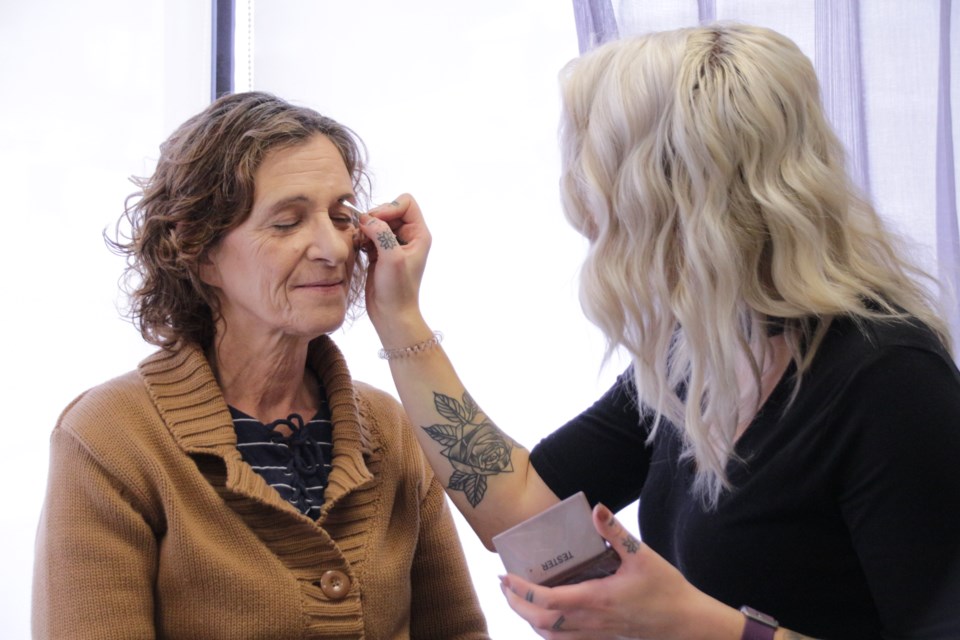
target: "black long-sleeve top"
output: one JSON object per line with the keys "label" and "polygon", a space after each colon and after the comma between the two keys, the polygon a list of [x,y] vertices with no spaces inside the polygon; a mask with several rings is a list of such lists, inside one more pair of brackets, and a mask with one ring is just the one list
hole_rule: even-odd
{"label": "black long-sleeve top", "polygon": [[648,444],[649,421],[637,408],[629,370],[590,408],[539,443],[531,453],[532,465],[561,499],[583,489],[589,500],[618,510],[638,498],[641,539],[678,568],[695,587],[732,606],[749,605],[779,619],[782,626],[819,638],[861,638],[960,639],[960,374],[950,356],[928,330],[906,322],[861,324],[835,319],[792,403],[790,397],[796,372],[792,365],[735,447],[736,459],[727,468],[733,489],[724,493],[715,509],[706,508],[692,492],[693,462],[680,460],[681,442],[675,428],[665,423]]}

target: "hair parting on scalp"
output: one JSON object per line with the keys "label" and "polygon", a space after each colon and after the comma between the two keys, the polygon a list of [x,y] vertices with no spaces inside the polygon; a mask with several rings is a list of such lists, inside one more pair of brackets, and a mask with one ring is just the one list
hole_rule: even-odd
{"label": "hair parting on scalp", "polygon": [[631,354],[638,404],[655,415],[654,432],[666,421],[682,435],[685,456],[696,462],[695,489],[707,506],[714,506],[729,485],[726,473],[740,417],[745,413],[736,374],[737,359],[747,361],[759,389],[761,365],[768,353],[771,323],[783,332],[798,373],[793,381],[795,393],[833,317],[898,321],[911,315],[931,327],[949,348],[950,336],[929,288],[935,281],[905,258],[905,247],[846,178],[843,149],[823,115],[814,68],[792,41],[768,29],[732,24],[719,24],[612,41],[572,62],[561,74],[563,112],[560,131],[562,164],[561,195],[567,220],[591,241],[581,273],[581,301],[586,314],[607,336],[607,356],[622,346]]}
{"label": "hair parting on scalp", "polygon": [[[206,347],[211,343],[219,313],[216,293],[199,278],[199,266],[224,235],[244,221],[253,206],[255,173],[267,154],[277,149],[302,144],[317,134],[327,137],[339,150],[359,198],[368,198],[370,181],[366,168],[366,149],[361,139],[350,129],[309,108],[297,106],[264,92],[250,92],[224,96],[179,127],[161,146],[156,169],[149,178],[131,178],[139,190],[127,198],[125,210],[117,224],[114,239],[104,234],[108,247],[127,260],[121,287],[128,293],[128,315],[147,342],[166,348],[183,339]],[[365,255],[358,252],[347,305],[354,316],[362,303],[366,266]]]}

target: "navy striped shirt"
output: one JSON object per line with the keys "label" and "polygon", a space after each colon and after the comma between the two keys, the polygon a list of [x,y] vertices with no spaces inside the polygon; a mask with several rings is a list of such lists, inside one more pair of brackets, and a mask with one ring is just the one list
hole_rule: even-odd
{"label": "navy striped shirt", "polygon": [[[324,494],[332,456],[332,426],[326,402],[324,398],[317,413],[309,422],[305,423],[299,414],[292,414],[285,419],[279,419],[266,425],[233,407],[229,407],[236,431],[237,445],[243,460],[286,500],[307,516],[316,519],[324,502]],[[292,432],[288,437],[275,429],[281,426],[287,426]]]}

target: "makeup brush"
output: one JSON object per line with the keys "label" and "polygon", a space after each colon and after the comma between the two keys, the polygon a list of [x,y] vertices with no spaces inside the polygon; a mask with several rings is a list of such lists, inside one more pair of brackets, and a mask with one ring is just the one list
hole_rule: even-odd
{"label": "makeup brush", "polygon": [[340,203],[349,209],[355,214],[354,217],[355,222],[359,227],[360,221],[360,215],[367,213],[362,210],[354,204],[345,198],[341,198],[339,201]]}
{"label": "makeup brush", "polygon": [[[353,203],[342,197],[339,202],[354,213],[354,218],[358,227],[360,223],[360,215],[366,214],[367,212],[362,210]],[[399,245],[406,245],[406,242],[398,237],[396,239]]]}

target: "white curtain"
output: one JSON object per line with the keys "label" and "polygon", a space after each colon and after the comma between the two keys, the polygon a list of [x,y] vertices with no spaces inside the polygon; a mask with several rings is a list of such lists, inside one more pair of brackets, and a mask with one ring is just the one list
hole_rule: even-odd
{"label": "white curtain", "polygon": [[958,232],[957,169],[953,154],[960,134],[953,126],[960,101],[950,68],[956,69],[960,34],[960,12],[951,11],[951,0],[794,0],[787,2],[755,0],[573,0],[580,53],[613,38],[650,31],[690,26],[715,20],[744,22],[770,27],[792,38],[813,61],[819,76],[825,109],[847,150],[849,172],[892,226],[912,242],[918,261],[944,284],[944,304],[956,339],[960,342],[960,236]]}

